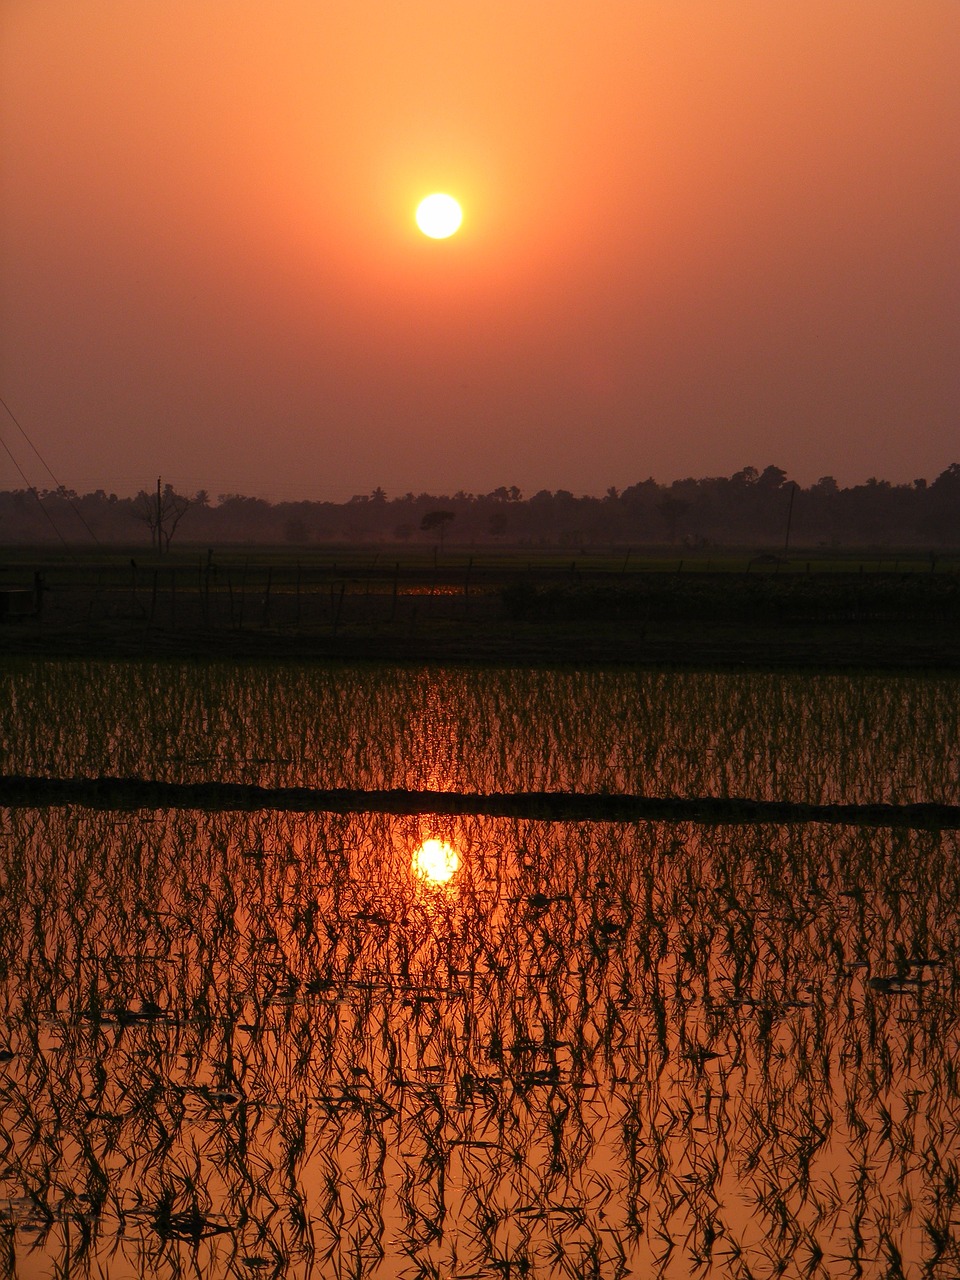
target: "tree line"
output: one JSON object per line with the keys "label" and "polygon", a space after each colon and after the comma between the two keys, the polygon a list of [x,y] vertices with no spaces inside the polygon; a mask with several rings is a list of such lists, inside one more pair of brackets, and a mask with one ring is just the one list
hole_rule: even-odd
{"label": "tree line", "polygon": [[308,500],[277,502],[236,494],[183,493],[161,480],[129,498],[102,490],[81,494],[67,488],[0,490],[0,545],[52,543],[149,544],[163,554],[174,540],[205,545],[252,543],[298,547],[327,543],[425,543],[440,546],[512,545],[583,549],[606,546],[758,546],[768,548],[851,546],[960,547],[960,463],[953,463],[934,479],[897,484],[875,478],[843,488],[829,475],[804,488],[773,464],[761,470],[748,465],[729,477],[686,478],[663,484],[651,478],[595,496],[543,489],[527,497],[515,486],[501,486],[488,493],[416,494],[389,495],[381,486],[340,503]]}

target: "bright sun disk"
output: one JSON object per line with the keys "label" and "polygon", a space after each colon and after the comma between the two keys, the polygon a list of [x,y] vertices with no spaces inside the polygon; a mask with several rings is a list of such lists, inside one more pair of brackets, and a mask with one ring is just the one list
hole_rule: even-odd
{"label": "bright sun disk", "polygon": [[446,884],[459,869],[460,859],[457,851],[447,844],[437,839],[428,839],[415,850],[413,857],[413,871],[417,876],[434,884]]}
{"label": "bright sun disk", "polygon": [[434,239],[444,239],[454,234],[460,227],[462,220],[462,211],[458,202],[450,195],[443,193],[434,193],[421,200],[416,212],[416,222],[421,231],[427,236]]}

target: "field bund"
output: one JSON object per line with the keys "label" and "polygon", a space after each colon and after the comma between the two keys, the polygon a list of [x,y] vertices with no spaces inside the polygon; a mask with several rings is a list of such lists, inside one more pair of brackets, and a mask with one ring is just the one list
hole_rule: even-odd
{"label": "field bund", "polygon": [[302,813],[379,813],[410,816],[432,815],[523,818],[547,821],[692,822],[703,824],[771,824],[818,823],[934,830],[960,829],[960,806],[931,803],[901,804],[808,804],[725,797],[668,798],[624,795],[549,792],[480,794],[435,791],[278,788],[226,783],[175,783],[133,778],[48,778],[17,775],[0,777],[0,805],[35,808],[64,805],[116,811],[141,810],[270,811]]}

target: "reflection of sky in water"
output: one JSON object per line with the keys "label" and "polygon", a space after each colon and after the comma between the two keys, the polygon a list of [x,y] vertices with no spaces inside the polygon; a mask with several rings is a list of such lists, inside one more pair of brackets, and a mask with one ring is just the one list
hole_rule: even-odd
{"label": "reflection of sky in water", "polygon": [[[907,1280],[960,1275],[955,1135],[960,1129],[957,834],[811,827],[577,824],[477,819],[421,821],[380,815],[198,814],[112,815],[65,808],[7,813],[0,841],[0,918],[20,922],[0,937],[0,1116],[7,1145],[0,1171],[0,1220],[26,1275],[89,1274],[314,1274],[389,1280],[401,1275],[522,1275],[536,1280],[633,1274],[742,1280],[744,1276],[886,1277],[895,1250]],[[423,892],[410,868],[426,837],[460,852],[456,893]]]}
{"label": "reflection of sky in water", "polygon": [[436,672],[418,689],[421,697],[417,733],[411,741],[410,788],[439,791],[470,790],[470,757],[475,744],[476,727],[471,728],[459,691],[457,677],[444,678],[444,673]]}

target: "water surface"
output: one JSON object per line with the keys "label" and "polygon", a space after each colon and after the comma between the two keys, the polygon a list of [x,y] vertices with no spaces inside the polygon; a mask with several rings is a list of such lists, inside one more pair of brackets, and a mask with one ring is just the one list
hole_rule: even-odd
{"label": "water surface", "polygon": [[278,664],[43,662],[20,660],[0,668],[0,705],[5,708],[0,772],[78,776],[121,775],[187,782],[211,779],[260,785],[489,791],[563,790],[688,796],[715,795],[816,803],[919,802],[960,803],[960,683],[955,679],[888,676],[455,669],[377,666],[310,667]]}
{"label": "water surface", "polygon": [[[129,815],[56,809],[5,813],[0,834],[0,1025],[3,1138],[0,1209],[11,1276],[255,1275],[387,1277],[850,1276],[956,1276],[960,1107],[957,835],[847,828],[636,825],[145,812]],[[416,874],[415,853],[429,836],[457,850],[461,866],[445,886]]]}
{"label": "water surface", "polygon": [[[656,1276],[955,1278],[960,1272],[960,979],[958,834],[822,825],[711,825],[146,810],[127,813],[54,807],[0,812],[0,1273],[20,1277],[252,1276],[546,1280]],[[956,680],[889,677],[81,662],[14,661],[0,669],[0,771],[66,777],[116,776],[286,786],[727,796],[815,803],[960,802],[960,720]]]}

